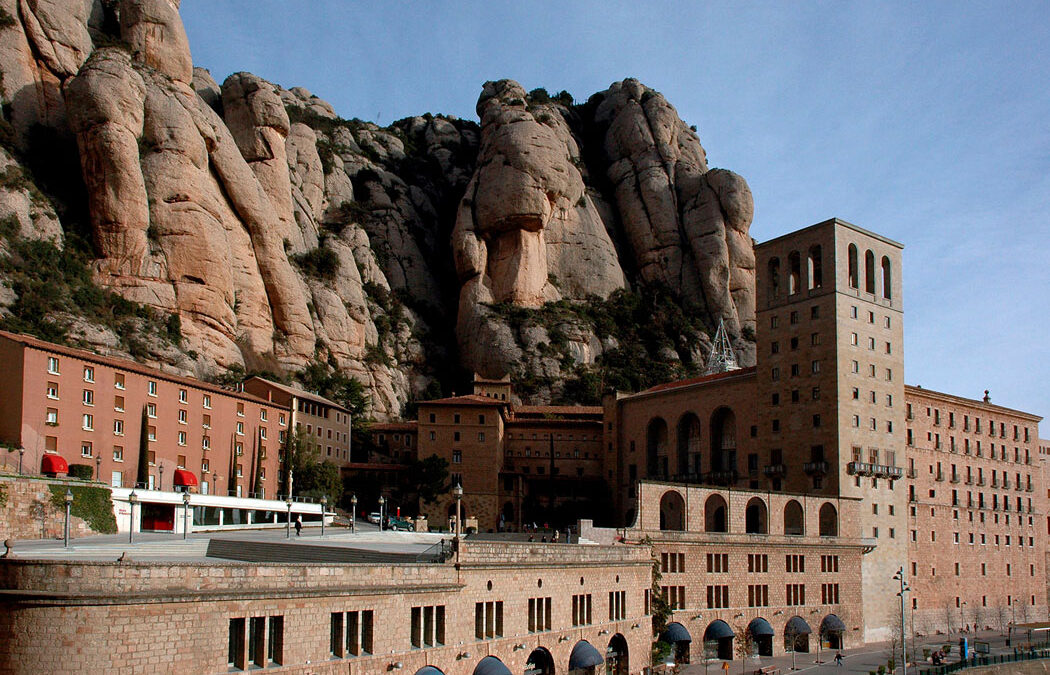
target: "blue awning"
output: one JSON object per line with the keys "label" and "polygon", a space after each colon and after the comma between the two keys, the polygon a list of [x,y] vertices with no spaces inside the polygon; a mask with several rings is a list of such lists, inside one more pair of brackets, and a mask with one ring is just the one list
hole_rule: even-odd
{"label": "blue awning", "polygon": [[843,632],[847,629],[844,623],[836,614],[830,614],[824,618],[821,624],[821,631],[824,633],[832,633]]}
{"label": "blue awning", "polygon": [[570,655],[569,662],[569,670],[592,667],[604,664],[604,659],[600,653],[586,640],[580,640],[574,647]]}
{"label": "blue awning", "polygon": [[775,633],[768,621],[763,618],[759,617],[752,620],[748,625],[748,629],[753,637],[770,637],[775,635]]}
{"label": "blue awning", "polygon": [[705,642],[729,638],[734,638],[735,634],[731,627],[725,622],[720,620],[716,620],[709,625],[705,631],[704,638]]}
{"label": "blue awning", "polygon": [[807,622],[802,618],[798,616],[794,616],[788,621],[785,627],[785,635],[807,635],[812,632],[811,628]]}
{"label": "blue awning", "polygon": [[510,671],[502,661],[493,656],[486,656],[478,663],[473,672],[473,675],[511,675]]}
{"label": "blue awning", "polygon": [[440,670],[435,667],[427,665],[416,671],[415,675],[444,675],[444,673]]}
{"label": "blue awning", "polygon": [[680,642],[691,642],[691,636],[686,628],[681,624],[677,622],[673,622],[667,625],[660,639],[665,642],[671,643]]}

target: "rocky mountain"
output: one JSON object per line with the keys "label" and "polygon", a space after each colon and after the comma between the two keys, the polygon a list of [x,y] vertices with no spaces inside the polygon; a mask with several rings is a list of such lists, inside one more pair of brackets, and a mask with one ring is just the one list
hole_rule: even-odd
{"label": "rocky mountain", "polygon": [[339,117],[331,106],[302,88],[285,89],[248,73],[234,73],[220,85],[194,65],[176,0],[0,0],[0,66],[4,115],[0,128],[0,262],[2,326],[132,357],[172,370],[219,380],[247,371],[272,373],[321,388],[350,378],[364,385],[375,417],[397,416],[414,399],[450,392],[474,371],[495,378],[511,372],[531,400],[593,401],[604,386],[636,387],[699,369],[717,321],[724,320],[744,363],[753,362],[754,262],[751,237],[752,198],[745,180],[730,171],[709,168],[699,138],[661,95],[634,80],[624,80],[580,103],[508,80],[484,83],[477,107],[480,124],[437,114],[403,119],[387,127]]}

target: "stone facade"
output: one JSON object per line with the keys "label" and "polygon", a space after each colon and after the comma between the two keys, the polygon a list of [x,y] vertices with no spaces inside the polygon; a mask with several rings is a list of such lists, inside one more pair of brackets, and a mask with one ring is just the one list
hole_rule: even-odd
{"label": "stone facade", "polygon": [[[0,671],[11,673],[108,671],[193,673],[251,669],[257,661],[270,670],[292,673],[412,673],[429,664],[447,675],[469,675],[483,657],[493,656],[520,673],[535,649],[545,649],[559,673],[566,670],[572,648],[585,639],[604,655],[608,645],[620,645],[622,673],[639,673],[649,665],[650,627],[644,600],[651,583],[651,561],[647,547],[463,543],[457,564],[395,564],[389,565],[64,563],[10,560],[0,562],[0,585],[7,590],[0,600],[0,630],[10,638],[0,653]],[[530,627],[530,598],[551,598],[550,625]],[[591,596],[590,616],[574,622],[573,596]],[[416,608],[442,608],[425,627],[412,618]],[[622,593],[623,602],[610,608],[612,593]],[[360,626],[348,644],[347,635],[350,626]],[[477,622],[480,611],[494,620]]]}
{"label": "stone facade", "polygon": [[[33,539],[62,538],[64,534],[64,509],[53,505],[50,485],[65,485],[61,482],[27,477],[17,478],[0,476],[0,541],[8,539]],[[70,515],[70,537],[75,538],[95,534],[85,521],[78,517]]]}

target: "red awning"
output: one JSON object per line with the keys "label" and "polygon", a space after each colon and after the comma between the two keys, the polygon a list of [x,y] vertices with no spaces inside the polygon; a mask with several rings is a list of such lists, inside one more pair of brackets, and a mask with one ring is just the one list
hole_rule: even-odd
{"label": "red awning", "polygon": [[197,478],[192,472],[180,469],[176,469],[174,475],[174,486],[197,486],[198,482]]}
{"label": "red awning", "polygon": [[61,473],[68,474],[69,470],[68,465],[65,459],[59,455],[55,454],[45,454],[42,459],[41,468],[41,473],[46,474],[57,474]]}

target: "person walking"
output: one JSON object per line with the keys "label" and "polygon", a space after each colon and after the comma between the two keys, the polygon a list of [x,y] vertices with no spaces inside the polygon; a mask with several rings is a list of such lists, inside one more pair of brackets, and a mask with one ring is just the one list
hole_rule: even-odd
{"label": "person walking", "polygon": [[302,520],[301,515],[298,515],[295,521],[294,525],[296,532],[296,537],[300,536],[302,527]]}
{"label": "person walking", "polygon": [[843,659],[843,656],[841,652],[837,652],[835,656],[835,660],[837,668],[842,666]]}

